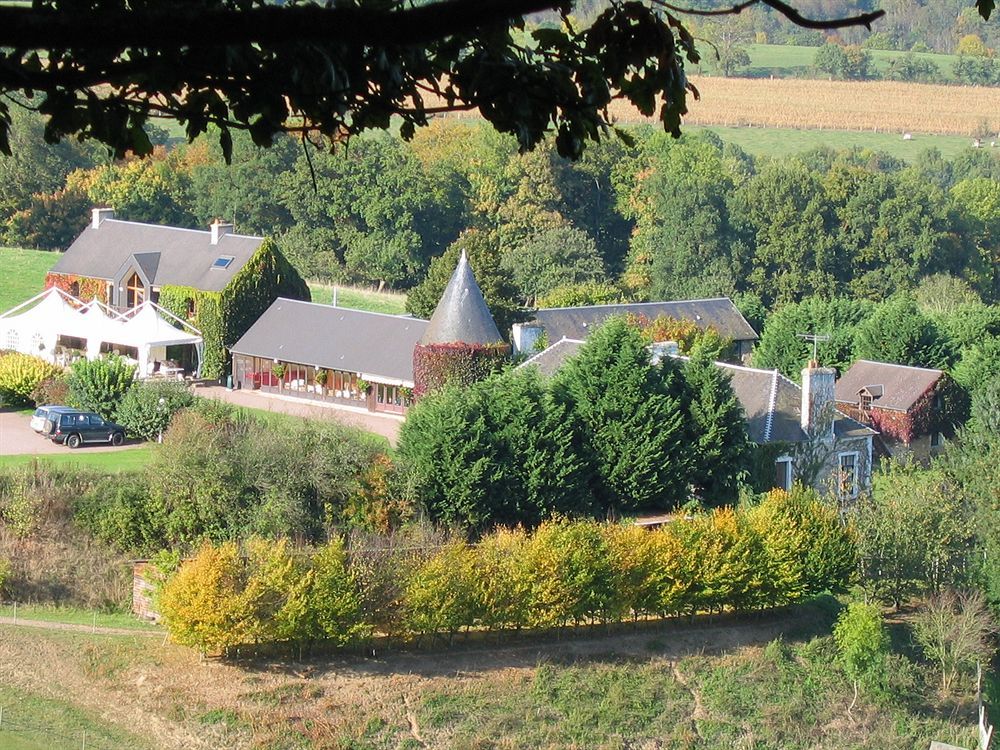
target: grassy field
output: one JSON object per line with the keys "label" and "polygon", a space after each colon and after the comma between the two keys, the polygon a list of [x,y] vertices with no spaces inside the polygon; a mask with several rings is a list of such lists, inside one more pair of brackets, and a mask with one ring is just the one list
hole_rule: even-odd
{"label": "grassy field", "polygon": [[[683,120],[688,125],[850,131],[872,134],[928,133],[968,137],[983,128],[994,134],[1000,130],[1000,88],[914,84],[878,81],[858,82],[816,80],[701,77],[691,79],[702,95],[700,100],[689,99],[689,113]],[[650,122],[626,104],[616,102],[611,108],[611,114],[621,123]]]}
{"label": "grassy field", "polygon": [[46,274],[59,257],[57,253],[46,251],[28,250],[16,248],[0,248],[0,309],[2,313],[42,291]]}
{"label": "grassy field", "polygon": [[115,750],[120,747],[141,750],[154,747],[144,738],[104,721],[95,711],[84,709],[70,701],[10,687],[0,684],[0,704],[4,707],[2,728],[0,726],[0,746],[5,750],[78,750],[85,747],[94,750]]}
{"label": "grassy field", "polygon": [[[747,69],[748,76],[763,77],[774,75],[776,77],[827,77],[821,74],[817,76],[813,69],[813,63],[818,47],[783,45],[754,44],[746,46],[752,63]],[[944,80],[950,82],[954,81],[954,64],[958,61],[958,56],[926,52],[912,53],[915,58],[933,63],[938,67]],[[872,59],[875,69],[881,73],[887,71],[892,61],[908,53],[891,50],[866,50]],[[711,51],[706,51],[706,58],[711,58]]]}
{"label": "grassy field", "polygon": [[[374,658],[345,655],[300,661],[261,659],[200,664],[196,654],[151,637],[107,636],[0,626],[0,705],[14,706],[24,724],[49,726],[72,738],[85,726],[108,747],[139,747],[117,735],[141,726],[147,742],[155,748],[225,747],[235,750],[294,749],[388,750],[425,748],[467,750],[602,749],[666,747],[691,750],[743,747],[773,750],[898,750],[927,747],[932,739],[970,747],[974,744],[974,707],[965,682],[953,697],[937,695],[935,675],[927,667],[904,660],[894,664],[886,698],[863,691],[850,716],[851,682],[837,664],[829,631],[831,611],[806,607],[768,616],[676,624],[632,632],[459,647],[446,651],[385,652]],[[13,733],[22,746],[34,750],[35,735]],[[44,747],[57,750],[62,746],[51,740]]]}
{"label": "grassy field", "polygon": [[[337,306],[366,311],[399,315],[405,313],[406,294],[394,292],[379,292],[374,290],[356,287],[344,286],[336,286]],[[316,282],[310,282],[309,286],[312,294],[312,301],[324,304],[332,304],[335,286]]]}
{"label": "grassy field", "polygon": [[127,472],[142,470],[151,460],[155,444],[143,444],[126,450],[116,451],[88,452],[86,447],[75,450],[66,449],[65,453],[12,455],[0,456],[0,468],[5,468],[30,465],[34,462],[56,466],[73,466],[98,470],[105,472]]}
{"label": "grassy field", "polygon": [[[117,612],[99,612],[79,608],[50,605],[22,604],[18,603],[16,613],[17,621],[36,621],[89,626],[159,632],[159,628],[153,624],[139,620],[129,613]],[[13,604],[0,604],[0,617],[15,617],[15,612]]]}
{"label": "grassy field", "polygon": [[899,134],[824,130],[796,130],[792,129],[709,126],[686,126],[683,131],[693,133],[708,129],[717,134],[725,141],[732,142],[755,156],[779,157],[823,146],[835,149],[847,149],[857,147],[881,151],[911,163],[921,151],[930,148],[937,148],[945,158],[952,158],[969,147],[970,141],[967,137],[940,135],[915,135],[911,140],[903,140]]}

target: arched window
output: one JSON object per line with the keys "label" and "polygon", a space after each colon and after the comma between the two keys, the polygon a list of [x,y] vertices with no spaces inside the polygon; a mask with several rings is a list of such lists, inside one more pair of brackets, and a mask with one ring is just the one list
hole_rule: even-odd
{"label": "arched window", "polygon": [[35,332],[32,337],[32,348],[33,352],[39,352],[44,351],[45,347],[44,339],[41,333]]}
{"label": "arched window", "polygon": [[5,345],[6,349],[14,351],[18,350],[19,340],[19,336],[16,329],[8,329],[6,334]]}
{"label": "arched window", "polygon": [[127,307],[132,308],[137,307],[143,303],[145,296],[145,289],[140,278],[137,273],[133,273],[129,279],[126,288],[126,303]]}
{"label": "arched window", "polygon": [[79,298],[80,294],[80,281],[74,281],[70,287],[69,293],[74,297]]}

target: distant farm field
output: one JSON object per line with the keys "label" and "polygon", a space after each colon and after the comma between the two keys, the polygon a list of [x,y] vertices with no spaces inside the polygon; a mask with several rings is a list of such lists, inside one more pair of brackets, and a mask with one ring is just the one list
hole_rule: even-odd
{"label": "distant farm field", "polygon": [[[818,47],[762,44],[753,44],[746,47],[751,63],[745,70],[747,75],[753,77],[765,77],[773,75],[777,77],[822,78],[827,76],[814,72],[813,63]],[[888,70],[893,60],[908,54],[921,61],[930,62],[937,66],[943,79],[948,82],[955,81],[954,64],[958,60],[958,56],[926,52],[907,53],[893,50],[866,50],[872,60],[875,70],[881,74]],[[711,50],[703,50],[703,56],[710,67],[713,56]]]}
{"label": "distant farm field", "polygon": [[912,162],[920,152],[930,148],[937,148],[945,158],[952,159],[960,152],[970,147],[971,141],[969,137],[928,134],[915,134],[910,140],[904,140],[898,133],[874,133],[862,131],[802,130],[767,127],[684,126],[683,131],[688,134],[703,131],[714,132],[725,141],[733,143],[754,156],[780,157],[820,147],[828,147],[836,150],[858,148],[881,151],[907,162]]}
{"label": "distant farm field", "polygon": [[51,251],[28,250],[16,248],[0,248],[0,314],[42,291],[46,274],[59,258],[59,254]]}
{"label": "distant farm field", "polygon": [[[701,94],[700,100],[689,99],[689,114],[683,119],[686,124],[732,127],[748,126],[803,130],[859,131],[876,134],[921,133],[971,137],[980,130],[996,134],[1000,129],[1000,88],[989,88],[884,82],[854,82],[814,80],[700,77],[691,79]],[[611,115],[623,124],[650,121],[628,105],[617,101],[611,108]]]}
{"label": "distant farm field", "polygon": [[336,286],[310,281],[309,286],[313,301],[322,304],[333,304],[336,293],[336,304],[341,307],[373,312],[391,314],[405,314],[406,295],[398,292],[381,292],[371,289],[347,286]]}

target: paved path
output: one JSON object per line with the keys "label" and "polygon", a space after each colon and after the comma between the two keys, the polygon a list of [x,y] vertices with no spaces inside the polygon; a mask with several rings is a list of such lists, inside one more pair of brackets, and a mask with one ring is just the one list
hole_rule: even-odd
{"label": "paved path", "polygon": [[390,415],[376,414],[365,410],[292,397],[247,390],[228,390],[219,386],[197,387],[194,392],[198,395],[217,399],[235,405],[314,419],[323,419],[335,421],[383,436],[393,445],[397,443],[400,427],[403,421],[401,417]]}
{"label": "paved path", "polygon": [[[69,448],[45,438],[32,430],[29,424],[30,414],[0,408],[0,455],[36,455],[71,452]],[[121,447],[99,444],[87,444],[75,450],[81,453],[122,451],[141,445],[141,441],[130,441]]]}

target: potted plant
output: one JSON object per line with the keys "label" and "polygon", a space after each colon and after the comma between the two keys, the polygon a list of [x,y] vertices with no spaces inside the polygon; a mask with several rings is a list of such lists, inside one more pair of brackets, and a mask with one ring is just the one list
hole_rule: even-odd
{"label": "potted plant", "polygon": [[326,390],[325,386],[327,381],[328,381],[329,371],[324,369],[317,369],[315,376],[315,381],[320,389],[321,395],[326,395]]}
{"label": "potted plant", "polygon": [[412,404],[413,390],[412,388],[403,386],[404,387],[400,387],[399,392],[401,398],[404,406],[409,406]]}
{"label": "potted plant", "polygon": [[285,364],[281,363],[276,363],[271,369],[271,373],[278,382],[278,387],[283,389],[283,380],[286,370]]}
{"label": "potted plant", "polygon": [[367,381],[363,379],[357,379],[357,388],[360,394],[367,396],[368,393],[372,385]]}

